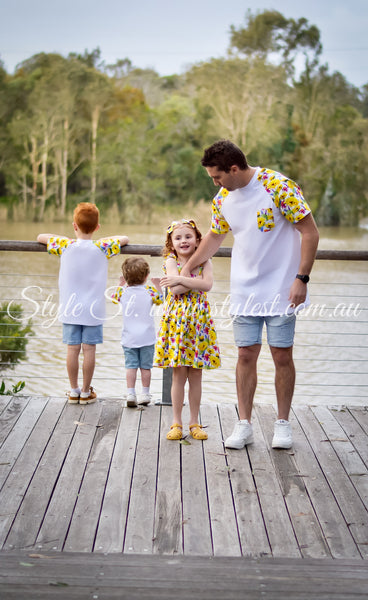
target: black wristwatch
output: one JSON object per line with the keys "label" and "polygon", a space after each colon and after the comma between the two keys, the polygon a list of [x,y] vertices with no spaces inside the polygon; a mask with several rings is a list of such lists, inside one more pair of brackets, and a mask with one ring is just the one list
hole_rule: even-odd
{"label": "black wristwatch", "polygon": [[308,275],[297,274],[296,277],[296,278],[301,280],[302,282],[306,284],[308,283],[310,279]]}

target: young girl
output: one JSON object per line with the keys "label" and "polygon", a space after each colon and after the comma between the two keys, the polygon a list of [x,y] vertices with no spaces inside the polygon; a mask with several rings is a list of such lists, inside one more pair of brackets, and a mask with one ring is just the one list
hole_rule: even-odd
{"label": "young girl", "polygon": [[156,344],[154,365],[164,368],[173,367],[173,372],[171,393],[173,410],[173,423],[167,435],[168,440],[178,440],[182,439],[182,413],[185,383],[189,382],[189,400],[190,414],[189,429],[193,438],[203,440],[209,438],[198,422],[202,382],[202,368],[210,369],[220,367],[219,349],[217,345],[217,338],[206,293],[212,288],[213,280],[211,261],[207,261],[191,273],[191,277],[180,276],[180,271],[195,251],[201,239],[201,234],[193,220],[182,219],[181,221],[173,221],[167,230],[166,240],[163,253],[165,258],[164,270],[165,274],[160,282],[161,286],[169,288]]}

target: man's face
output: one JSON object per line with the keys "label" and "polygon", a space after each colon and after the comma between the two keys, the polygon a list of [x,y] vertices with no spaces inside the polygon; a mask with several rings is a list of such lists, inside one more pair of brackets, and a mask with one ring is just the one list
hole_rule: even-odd
{"label": "man's face", "polygon": [[219,170],[217,166],[211,167],[205,167],[208,174],[212,179],[215,185],[223,187],[229,191],[233,191],[239,187],[238,176],[239,170],[238,166],[233,165],[228,173],[222,170]]}

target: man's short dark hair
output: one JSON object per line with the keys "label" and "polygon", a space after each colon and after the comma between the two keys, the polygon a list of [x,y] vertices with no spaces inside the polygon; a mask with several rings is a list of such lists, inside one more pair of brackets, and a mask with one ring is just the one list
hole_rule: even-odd
{"label": "man's short dark hair", "polygon": [[248,169],[248,164],[245,156],[241,149],[232,142],[228,140],[219,140],[206,149],[205,150],[201,162],[202,166],[207,167],[216,167],[220,170],[228,173],[233,165],[237,166],[242,170]]}

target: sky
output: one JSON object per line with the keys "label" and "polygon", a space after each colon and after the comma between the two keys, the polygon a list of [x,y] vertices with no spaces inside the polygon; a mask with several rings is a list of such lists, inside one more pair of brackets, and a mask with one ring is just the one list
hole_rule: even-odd
{"label": "sky", "polygon": [[118,59],[129,58],[134,67],[155,69],[161,76],[181,73],[190,65],[226,55],[230,39],[230,26],[244,26],[246,13],[249,7],[252,12],[270,9],[278,10],[287,18],[305,18],[320,30],[323,47],[321,62],[329,65],[330,72],[340,71],[350,83],[359,87],[368,83],[368,0],[279,0],[274,3],[254,0],[250,3],[244,0],[25,0],[0,0],[0,57],[8,73],[13,73],[17,64],[39,52],[55,52],[66,56],[71,52],[81,53],[100,47],[102,60],[107,64],[114,64]]}

